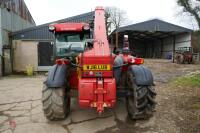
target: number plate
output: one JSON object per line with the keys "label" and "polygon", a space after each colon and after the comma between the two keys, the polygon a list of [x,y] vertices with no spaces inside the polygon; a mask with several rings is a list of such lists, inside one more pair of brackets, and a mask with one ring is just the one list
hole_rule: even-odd
{"label": "number plate", "polygon": [[111,70],[111,69],[110,65],[100,64],[96,65],[98,64],[95,64],[91,65],[83,65],[83,70],[87,70],[85,71],[90,70]]}

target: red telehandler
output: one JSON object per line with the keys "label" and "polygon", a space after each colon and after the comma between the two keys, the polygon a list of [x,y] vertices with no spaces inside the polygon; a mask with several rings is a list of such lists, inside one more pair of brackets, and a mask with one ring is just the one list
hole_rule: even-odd
{"label": "red telehandler", "polygon": [[56,64],[49,70],[47,79],[44,83],[42,94],[42,100],[44,113],[47,119],[52,120],[64,119],[70,113],[70,99],[72,90],[77,90],[79,105],[85,108],[96,108],[98,113],[102,113],[105,108],[110,108],[114,107],[118,96],[126,98],[126,105],[129,118],[134,119],[142,119],[151,116],[156,104],[155,99],[156,93],[154,89],[153,77],[151,71],[147,68],[141,65],[144,59],[131,56],[128,43],[128,36],[125,34],[124,43],[124,47],[121,53],[116,55],[110,52],[109,46],[106,34],[104,10],[101,6],[95,9],[94,24],[92,31],[90,25],[85,23],[67,23],[53,24],[49,26],[49,30],[55,35],[55,42],[54,51]]}

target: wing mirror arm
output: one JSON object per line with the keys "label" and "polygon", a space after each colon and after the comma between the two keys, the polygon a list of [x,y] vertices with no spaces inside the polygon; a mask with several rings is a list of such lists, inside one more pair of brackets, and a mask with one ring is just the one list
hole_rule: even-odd
{"label": "wing mirror arm", "polygon": [[86,42],[86,48],[90,48],[89,49],[93,48],[94,43],[94,39],[87,39]]}

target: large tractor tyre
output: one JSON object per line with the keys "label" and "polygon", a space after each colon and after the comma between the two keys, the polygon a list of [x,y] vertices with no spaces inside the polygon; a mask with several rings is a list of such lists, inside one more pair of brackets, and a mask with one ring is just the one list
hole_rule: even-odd
{"label": "large tractor tyre", "polygon": [[49,88],[45,85],[44,85],[42,93],[42,97],[43,109],[45,115],[47,119],[52,120],[58,120],[63,119],[69,114],[70,110],[70,98],[69,91],[68,91],[64,88]]}
{"label": "large tractor tyre", "polygon": [[126,97],[126,105],[129,118],[133,120],[143,119],[147,119],[152,116],[155,109],[155,105],[156,105],[155,99],[156,93],[154,88],[152,87],[154,86],[140,86],[136,85],[135,80],[134,74],[131,72],[129,72],[127,76],[127,82],[128,88],[131,93]]}

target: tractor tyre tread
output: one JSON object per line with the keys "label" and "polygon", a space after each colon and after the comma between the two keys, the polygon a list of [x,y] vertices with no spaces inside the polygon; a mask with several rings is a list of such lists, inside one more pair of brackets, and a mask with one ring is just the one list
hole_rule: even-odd
{"label": "tractor tyre tread", "polygon": [[133,120],[143,119],[147,119],[151,117],[152,116],[155,109],[155,105],[156,105],[155,99],[156,93],[153,87],[154,86],[140,86],[136,85],[133,76],[133,74],[132,73],[129,80],[131,80],[131,83],[128,84],[132,86],[133,95],[129,96],[126,97],[126,105],[129,118],[131,118]]}
{"label": "tractor tyre tread", "polygon": [[42,100],[44,115],[45,115],[47,119],[52,120],[56,120],[63,119],[69,114],[70,106],[70,98],[68,97],[66,97],[65,89],[63,88],[49,88],[45,85],[44,85],[42,93]]}

